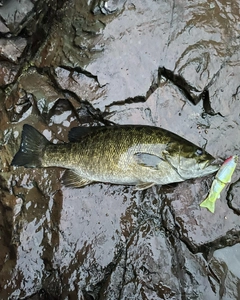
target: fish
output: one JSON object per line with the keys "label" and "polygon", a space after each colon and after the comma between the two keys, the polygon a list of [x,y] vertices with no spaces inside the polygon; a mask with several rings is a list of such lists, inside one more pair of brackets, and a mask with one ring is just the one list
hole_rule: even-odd
{"label": "fish", "polygon": [[67,169],[60,180],[65,186],[70,187],[79,188],[94,182],[99,182],[126,185],[133,185],[135,190],[144,190],[156,184],[161,185],[184,181],[191,178],[202,177],[217,171],[220,165],[214,164],[214,157],[202,149],[183,138],[175,134],[164,129],[152,126],[136,125],[124,125],[85,127],[75,127],[70,130],[68,136],[69,142],[61,144],[54,144],[49,141],[38,131],[30,125],[24,124],[21,138],[21,142],[19,150],[15,155],[11,163],[12,166],[23,166],[27,168],[40,167],[59,167]]}
{"label": "fish", "polygon": [[224,162],[218,171],[213,182],[211,186],[210,191],[206,199],[202,202],[201,201],[200,207],[204,207],[208,209],[210,212],[214,213],[215,211],[215,202],[220,198],[220,194],[227,184],[231,182],[231,179],[237,165],[238,160],[238,156],[234,155],[225,160]]}

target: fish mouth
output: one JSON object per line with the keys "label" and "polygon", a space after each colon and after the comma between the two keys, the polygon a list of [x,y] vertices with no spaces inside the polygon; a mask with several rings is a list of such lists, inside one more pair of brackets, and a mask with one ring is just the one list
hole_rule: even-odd
{"label": "fish mouth", "polygon": [[210,160],[206,161],[206,162],[203,167],[204,170],[206,168],[211,169],[217,171],[220,167],[221,165],[219,161],[219,159],[214,159]]}

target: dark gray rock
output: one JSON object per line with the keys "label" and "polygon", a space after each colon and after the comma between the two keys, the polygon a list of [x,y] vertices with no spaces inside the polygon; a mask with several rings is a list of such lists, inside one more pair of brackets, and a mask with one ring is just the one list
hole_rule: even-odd
{"label": "dark gray rock", "polygon": [[[232,183],[225,188],[216,204],[216,210],[214,214],[198,206],[208,193],[214,176],[186,181],[178,184],[151,188],[145,191],[134,191],[132,187],[96,183],[80,189],[65,188],[61,185],[62,169],[53,168],[33,169],[11,167],[10,163],[19,146],[23,123],[31,124],[54,143],[68,141],[68,132],[71,127],[81,125],[88,126],[108,124],[138,124],[153,125],[165,128],[204,148],[220,160],[239,153],[239,2],[221,4],[217,2],[201,1],[180,1],[176,3],[149,1],[93,1],[21,2],[9,0],[0,9],[2,37],[0,43],[1,62],[0,117],[0,175],[0,299],[9,299],[209,299],[239,299],[239,266],[238,245],[240,241],[239,208],[239,166],[233,176]],[[209,111],[201,100],[201,95],[209,96]],[[14,38],[8,34],[8,29],[15,34]]]}

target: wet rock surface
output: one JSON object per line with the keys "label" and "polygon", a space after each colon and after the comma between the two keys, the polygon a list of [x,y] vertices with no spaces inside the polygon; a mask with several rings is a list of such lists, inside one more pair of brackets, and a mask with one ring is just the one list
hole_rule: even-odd
{"label": "wet rock surface", "polygon": [[63,187],[60,182],[64,170],[55,168],[41,169],[30,169],[11,167],[10,163],[19,146],[23,123],[31,124],[53,142],[67,142],[68,129],[80,125],[87,126],[117,124],[143,124],[161,127],[171,131],[204,148],[215,157],[226,158],[239,152],[240,138],[239,134],[240,18],[240,2],[208,1],[159,1],[23,1],[7,0],[1,2],[0,13],[0,171],[0,299],[235,299],[239,298],[239,259],[240,225],[239,166],[234,174],[232,182],[222,193],[214,214],[198,206],[209,191],[214,175],[167,186],[151,188],[145,191],[134,191],[133,187],[98,183],[77,190]]}

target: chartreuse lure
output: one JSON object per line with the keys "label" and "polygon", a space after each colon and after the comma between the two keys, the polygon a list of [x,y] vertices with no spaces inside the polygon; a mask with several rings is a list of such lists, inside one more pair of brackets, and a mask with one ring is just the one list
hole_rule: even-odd
{"label": "chartreuse lure", "polygon": [[216,200],[220,198],[221,191],[223,190],[226,185],[226,184],[231,182],[231,178],[234,172],[237,165],[238,160],[238,156],[234,155],[225,160],[224,162],[217,173],[213,182],[208,196],[200,205],[202,207],[206,207],[210,212],[214,213],[215,209],[215,204]]}

